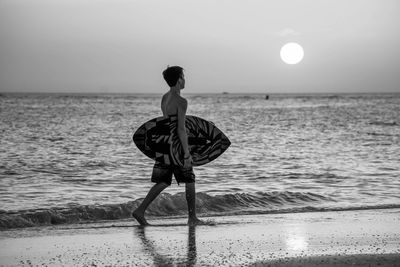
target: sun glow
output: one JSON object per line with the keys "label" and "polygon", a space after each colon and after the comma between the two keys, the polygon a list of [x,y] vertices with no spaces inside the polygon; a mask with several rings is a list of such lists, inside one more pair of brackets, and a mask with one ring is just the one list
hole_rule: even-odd
{"label": "sun glow", "polygon": [[291,65],[299,63],[303,58],[304,56],[304,51],[302,47],[299,44],[295,43],[287,43],[281,48],[280,53],[281,59],[287,64],[291,64]]}

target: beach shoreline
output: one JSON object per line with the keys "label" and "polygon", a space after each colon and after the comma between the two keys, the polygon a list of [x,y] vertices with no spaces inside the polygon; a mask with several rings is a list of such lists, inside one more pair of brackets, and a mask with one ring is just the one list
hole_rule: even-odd
{"label": "beach shoreline", "polygon": [[215,221],[216,226],[204,226],[190,227],[186,225],[186,219],[182,218],[152,220],[153,226],[141,228],[133,219],[109,222],[17,229],[0,232],[0,266],[25,266],[34,265],[57,266],[157,266],[163,264],[197,266],[241,266],[245,265],[262,266],[365,266],[361,264],[367,262],[375,266],[395,266],[399,262],[400,248],[400,209],[387,209],[383,210],[364,210],[298,213],[255,215],[227,216],[204,218]]}

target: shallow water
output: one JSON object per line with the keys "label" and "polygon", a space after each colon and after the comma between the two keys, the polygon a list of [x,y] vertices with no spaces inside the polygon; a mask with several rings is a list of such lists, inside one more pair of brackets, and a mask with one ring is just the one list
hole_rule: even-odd
{"label": "shallow water", "polygon": [[[225,199],[247,197],[246,206],[251,206],[254,201],[261,201],[257,207],[265,212],[273,207],[282,209],[295,207],[328,208],[345,208],[390,205],[400,205],[400,94],[288,95],[270,95],[270,100],[265,100],[264,95],[217,95],[184,95],[189,101],[188,113],[210,120],[228,136],[232,143],[231,147],[215,161],[195,169],[198,192],[205,192],[211,204],[220,201],[219,196]],[[160,104],[160,95],[69,95],[47,94],[5,94],[0,97],[0,201],[2,210],[9,211],[67,208],[72,206],[120,204],[144,197],[151,185],[150,180],[153,162],[141,153],[131,141],[132,134],[141,124],[154,117],[161,115]],[[174,184],[166,191],[167,204],[185,188]],[[264,203],[265,199],[258,199],[260,194],[275,195]],[[304,201],[304,196],[316,195],[317,201]]]}

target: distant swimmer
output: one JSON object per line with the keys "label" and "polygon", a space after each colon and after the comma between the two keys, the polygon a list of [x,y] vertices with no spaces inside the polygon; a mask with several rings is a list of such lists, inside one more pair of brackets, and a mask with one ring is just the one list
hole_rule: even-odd
{"label": "distant swimmer", "polygon": [[266,95],[265,98],[267,101],[269,99],[269,95]]}

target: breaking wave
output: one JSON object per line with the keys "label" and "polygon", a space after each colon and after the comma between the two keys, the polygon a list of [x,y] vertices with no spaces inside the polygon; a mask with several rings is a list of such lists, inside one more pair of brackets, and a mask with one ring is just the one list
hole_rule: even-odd
{"label": "breaking wave", "polygon": [[[313,211],[347,210],[358,209],[383,208],[400,208],[400,205],[386,205],[371,207],[324,208],[322,204],[335,203],[334,199],[313,193],[297,192],[284,191],[286,192],[268,192],[224,194],[214,196],[204,193],[197,193],[196,205],[198,214],[205,216],[235,215],[300,212]],[[124,219],[131,218],[132,211],[141,203],[142,199],[120,204],[105,204],[87,205],[71,204],[66,207],[60,208],[20,210],[18,211],[0,211],[0,229],[6,229],[28,227],[80,223]],[[184,193],[179,193],[172,195],[167,193],[163,193],[151,204],[146,212],[146,216],[151,217],[185,216],[187,213],[187,206]]]}

